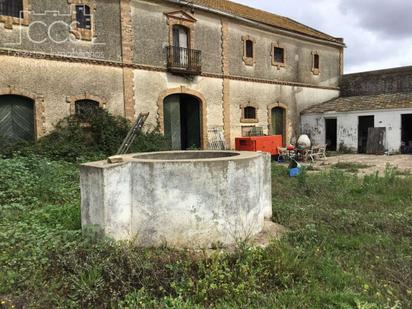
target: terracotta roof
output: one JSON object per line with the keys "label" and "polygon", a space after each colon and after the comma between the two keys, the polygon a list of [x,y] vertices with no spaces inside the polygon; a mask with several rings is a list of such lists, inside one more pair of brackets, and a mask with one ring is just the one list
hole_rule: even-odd
{"label": "terracotta roof", "polygon": [[257,22],[294,32],[310,36],[316,38],[334,42],[336,43],[343,44],[342,39],[336,38],[321,32],[288,18],[261,10],[253,8],[227,0],[192,0],[191,2],[197,5],[206,7],[234,15]]}
{"label": "terracotta roof", "polygon": [[395,93],[375,95],[363,96],[342,97],[317,105],[311,107],[303,111],[302,114],[316,114],[330,112],[340,112],[361,111],[370,110],[395,109],[412,108],[412,92],[401,92],[399,93]]}

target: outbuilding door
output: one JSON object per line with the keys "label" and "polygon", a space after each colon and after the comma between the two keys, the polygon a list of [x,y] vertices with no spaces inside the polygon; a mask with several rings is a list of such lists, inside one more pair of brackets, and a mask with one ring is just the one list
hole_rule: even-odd
{"label": "outbuilding door", "polygon": [[365,153],[367,152],[367,148],[368,138],[369,128],[374,128],[374,116],[359,116],[358,135],[358,153]]}
{"label": "outbuilding door", "polygon": [[0,95],[0,135],[7,138],[17,141],[27,141],[34,140],[34,114],[33,101],[30,99],[22,96],[12,95]]}

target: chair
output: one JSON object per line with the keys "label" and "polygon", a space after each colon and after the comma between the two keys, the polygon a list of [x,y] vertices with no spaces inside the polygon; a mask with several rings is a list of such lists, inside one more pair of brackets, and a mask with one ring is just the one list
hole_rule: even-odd
{"label": "chair", "polygon": [[317,159],[327,159],[326,153],[326,149],[327,145],[323,144],[321,145],[317,145],[312,147],[309,154],[309,158],[313,161],[314,161]]}

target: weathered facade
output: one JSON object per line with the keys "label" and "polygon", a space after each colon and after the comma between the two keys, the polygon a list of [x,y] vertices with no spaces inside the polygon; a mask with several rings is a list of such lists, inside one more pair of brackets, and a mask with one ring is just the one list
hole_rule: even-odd
{"label": "weathered facade", "polygon": [[[141,112],[151,112],[147,124],[148,128],[158,127],[169,137],[175,149],[208,147],[209,132],[212,128],[221,130],[228,145],[234,146],[234,138],[242,135],[253,127],[262,127],[265,134],[283,133],[288,141],[299,133],[300,112],[315,104],[327,101],[339,95],[339,80],[343,70],[343,41],[320,32],[283,17],[260,11],[227,1],[198,0],[189,2],[168,0],[55,0],[51,1],[21,0],[23,14],[12,17],[14,8],[0,7],[0,101],[0,108],[12,110],[17,104],[15,98],[23,96],[32,107],[34,136],[39,137],[50,132],[59,119],[76,112],[81,103],[92,101],[113,113],[122,115],[132,120]],[[9,112],[9,122],[0,126],[12,136],[15,126]],[[23,128],[28,135],[30,124]]]}
{"label": "weathered facade", "polygon": [[344,75],[342,79],[341,89],[342,97],[309,108],[302,112],[302,131],[310,136],[313,142],[319,144],[328,144],[334,150],[343,148],[362,153],[367,151],[367,143],[370,136],[369,128],[379,128],[384,134],[382,142],[383,149],[391,153],[403,152],[412,154],[412,67],[399,68]]}

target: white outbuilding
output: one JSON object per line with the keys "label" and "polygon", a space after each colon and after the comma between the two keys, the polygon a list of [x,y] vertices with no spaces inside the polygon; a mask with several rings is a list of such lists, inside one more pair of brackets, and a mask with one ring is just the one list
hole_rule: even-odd
{"label": "white outbuilding", "polygon": [[333,151],[337,150],[376,154],[385,153],[412,153],[412,66],[406,67],[344,75],[341,80],[341,97],[313,106],[301,112],[301,133],[309,135],[313,144],[327,144],[329,150]]}

